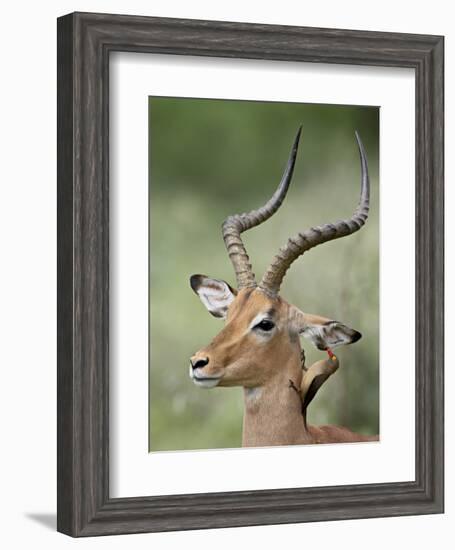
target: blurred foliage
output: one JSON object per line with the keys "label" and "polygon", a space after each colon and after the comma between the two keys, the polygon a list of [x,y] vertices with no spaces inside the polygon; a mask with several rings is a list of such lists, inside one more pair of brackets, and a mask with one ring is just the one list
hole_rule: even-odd
{"label": "blurred foliage", "polygon": [[[164,450],[237,447],[241,445],[243,390],[239,388],[215,388],[208,391],[195,387],[188,377],[189,357],[221,330],[223,324],[208,313],[189,287],[189,276],[196,272],[236,283],[221,235],[221,223],[230,214],[243,212],[263,204],[273,193],[282,175],[297,128],[303,123],[303,133],[292,184],[285,202],[277,214],[263,225],[243,235],[256,273],[260,276],[280,246],[294,233],[310,226],[350,216],[358,202],[360,166],[354,131],[359,131],[368,155],[372,189],[370,218],[365,228],[352,236],[322,245],[297,260],[288,273],[282,287],[282,296],[304,310],[339,320],[363,333],[363,338],[357,344],[339,349],[340,369],[321,390],[308,411],[311,424],[331,423],[344,425],[363,433],[379,433],[379,194],[378,171],[379,139],[379,109],[372,107],[167,98],[150,97],[149,101],[150,167],[150,450]],[[308,365],[324,356],[302,338]]]}

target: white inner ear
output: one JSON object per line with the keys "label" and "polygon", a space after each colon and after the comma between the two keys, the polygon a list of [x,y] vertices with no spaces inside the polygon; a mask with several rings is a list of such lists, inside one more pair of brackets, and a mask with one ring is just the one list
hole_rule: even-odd
{"label": "white inner ear", "polygon": [[349,344],[357,340],[361,336],[358,332],[339,322],[320,316],[307,314],[294,307],[294,325],[297,331],[312,342],[318,349],[323,350],[330,348],[335,348],[339,346]]}
{"label": "white inner ear", "polygon": [[219,318],[226,318],[227,313],[229,306],[235,298],[235,296],[226,282],[220,280],[205,278],[197,290],[197,292],[202,302],[211,314]]}
{"label": "white inner ear", "polygon": [[332,348],[351,343],[352,339],[352,330],[340,323],[334,321],[326,325],[308,325],[301,330],[301,334],[308,339],[319,349],[323,350],[327,348]]}

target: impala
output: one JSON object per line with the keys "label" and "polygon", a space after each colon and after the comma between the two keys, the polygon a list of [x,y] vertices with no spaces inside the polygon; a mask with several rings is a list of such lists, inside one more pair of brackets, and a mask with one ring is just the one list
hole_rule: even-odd
{"label": "impala", "polygon": [[[310,249],[325,242],[350,235],[361,228],[367,219],[369,210],[369,180],[366,156],[360,137],[356,134],[361,166],[361,191],[359,204],[351,218],[311,228],[292,237],[277,253],[258,285],[240,234],[264,222],[276,212],[284,200],[291,181],[301,132],[301,127],[296,136],[284,174],[276,191],[265,205],[248,213],[228,217],[222,225],[223,238],[237,279],[237,290],[222,280],[208,278],[204,275],[193,275],[190,280],[191,286],[211,314],[226,321],[224,327],[209,345],[192,356],[190,362],[190,377],[196,385],[204,388],[242,386],[244,390],[243,446],[260,446],[365,441],[377,440],[377,436],[365,436],[353,433],[345,427],[308,425],[306,419],[307,407],[325,380],[338,369],[338,360],[330,349],[355,342],[361,337],[360,333],[337,321],[303,312],[283,299],[278,293],[284,276],[294,260]],[[328,357],[305,369],[299,335],[306,337],[319,349],[327,351]]]}

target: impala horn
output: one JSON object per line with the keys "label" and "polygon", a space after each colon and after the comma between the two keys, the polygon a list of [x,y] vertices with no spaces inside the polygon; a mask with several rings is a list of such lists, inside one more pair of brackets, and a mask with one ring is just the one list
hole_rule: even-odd
{"label": "impala horn", "polygon": [[[285,246],[281,248],[266,271],[260,283],[259,287],[272,297],[277,295],[286,272],[294,261],[305,252],[318,245],[335,239],[347,236],[359,230],[365,223],[368,217],[370,189],[367,160],[364,148],[358,133],[355,133],[359,150],[361,165],[361,191],[359,204],[352,217],[348,219],[313,227],[289,239]],[[244,268],[249,267],[247,255]]]}
{"label": "impala horn", "polygon": [[278,209],[281,205],[286,195],[292,178],[302,126],[300,127],[295,138],[286,167],[285,171],[278,187],[273,195],[266,204],[256,210],[241,214],[229,216],[224,222],[222,226],[223,238],[231,261],[235,271],[238,289],[257,286],[248,255],[240,235],[244,232],[262,223],[271,217]]}

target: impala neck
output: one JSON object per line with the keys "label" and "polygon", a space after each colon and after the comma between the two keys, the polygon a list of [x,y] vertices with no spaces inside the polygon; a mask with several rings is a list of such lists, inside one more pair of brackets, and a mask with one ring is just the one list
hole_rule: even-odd
{"label": "impala neck", "polygon": [[243,424],[243,446],[256,446],[287,445],[307,443],[312,443],[312,438],[304,426],[301,410],[301,399],[299,395],[290,385],[290,379],[296,387],[300,387],[302,372],[299,355],[289,357],[286,368],[277,369],[277,376],[265,384],[254,388],[244,388],[244,400],[245,408]]}

